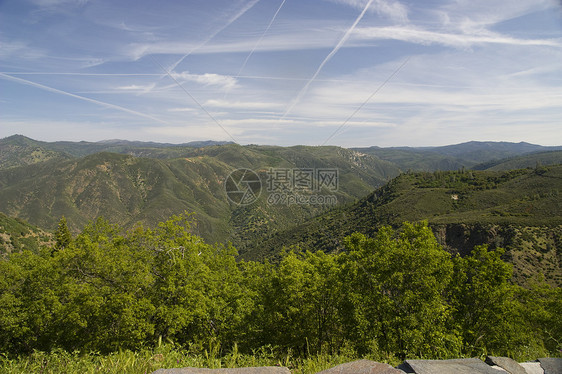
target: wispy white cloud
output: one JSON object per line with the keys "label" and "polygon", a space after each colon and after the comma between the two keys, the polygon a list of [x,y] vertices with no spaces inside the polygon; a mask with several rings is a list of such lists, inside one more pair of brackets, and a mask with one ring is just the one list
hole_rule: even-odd
{"label": "wispy white cloud", "polygon": [[236,109],[255,109],[253,110],[268,109],[281,108],[282,104],[277,103],[265,102],[249,102],[235,101],[219,100],[212,99],[205,102],[204,106],[209,107],[225,108]]}
{"label": "wispy white cloud", "polygon": [[90,0],[31,0],[31,2],[38,6],[43,7],[51,7],[65,5],[77,5],[81,6],[86,4]]}
{"label": "wispy white cloud", "polygon": [[196,112],[196,109],[187,107],[182,107],[180,108],[171,108],[167,110],[170,112]]}
{"label": "wispy white cloud", "polygon": [[543,10],[560,8],[560,4],[555,0],[522,0],[514,1],[494,0],[457,0],[450,2],[445,2],[434,10],[438,14],[446,26],[468,33],[478,32],[480,30],[488,28],[504,21],[512,19]]}
{"label": "wispy white cloud", "polygon": [[189,82],[193,82],[201,84],[207,86],[217,86],[223,89],[227,90],[232,88],[236,86],[237,81],[234,77],[230,76],[223,75],[211,73],[199,74],[192,74],[186,71],[181,73],[170,73],[173,77],[179,81]]}
{"label": "wispy white cloud", "polygon": [[141,85],[134,84],[123,86],[117,87],[118,90],[122,90],[124,91],[137,93],[142,94],[150,92],[155,88],[156,84],[152,83],[153,84]]}
{"label": "wispy white cloud", "polygon": [[11,58],[16,57],[20,59],[36,59],[41,58],[45,56],[45,51],[34,47],[31,47],[29,42],[18,40],[10,40],[4,36],[0,32],[0,59],[7,59]]}
{"label": "wispy white cloud", "polygon": [[[265,35],[255,51],[266,52],[297,51],[315,49],[333,48],[334,44],[341,38],[342,30],[346,30],[345,24],[341,22],[325,22],[310,21],[291,24],[288,29]],[[256,45],[255,38],[241,37],[227,41],[216,41],[197,48],[197,44],[183,40],[177,40],[176,37],[156,42],[133,42],[125,46],[121,52],[127,58],[135,61],[150,54],[180,54],[187,50],[192,50],[191,54],[196,55],[233,53],[249,53]]]}
{"label": "wispy white cloud", "polygon": [[477,33],[468,34],[464,33],[450,33],[431,31],[412,26],[390,26],[388,27],[369,27],[357,28],[354,32],[353,38],[360,40],[398,40],[423,45],[438,44],[458,48],[467,48],[477,44],[506,44],[522,46],[539,46],[562,47],[562,39],[526,39],[516,38],[485,30],[481,30]]}

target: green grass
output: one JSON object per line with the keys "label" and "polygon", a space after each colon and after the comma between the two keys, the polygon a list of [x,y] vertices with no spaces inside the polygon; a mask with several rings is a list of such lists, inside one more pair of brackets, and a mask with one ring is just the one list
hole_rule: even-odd
{"label": "green grass", "polygon": [[[293,374],[314,374],[341,364],[361,359],[366,359],[388,364],[395,367],[402,362],[395,355],[382,353],[360,356],[351,349],[344,348],[336,354],[320,353],[303,358],[294,356],[291,352],[282,352],[275,347],[267,346],[254,351],[250,354],[239,353],[236,344],[229,352],[222,355],[217,354],[220,347],[214,346],[205,348],[183,349],[170,344],[163,344],[153,349],[144,348],[138,351],[125,350],[104,355],[95,352],[83,353],[78,351],[70,353],[60,349],[49,352],[36,351],[30,355],[14,357],[9,357],[0,353],[0,372],[4,374],[40,373],[45,374],[71,373],[90,374],[148,374],[159,369],[190,367],[211,369],[274,366],[288,367]],[[536,356],[544,353],[532,350],[528,352],[514,352],[516,359],[521,362],[536,359]],[[483,352],[480,358],[484,359],[487,353]]]}
{"label": "green grass", "polygon": [[[359,359],[353,351],[336,354],[323,353],[305,358],[294,357],[291,353],[281,353],[273,347],[263,347],[250,354],[239,353],[235,345],[228,354],[218,356],[215,348],[201,350],[197,349],[180,349],[168,344],[154,349],[143,349],[139,351],[131,351],[127,350],[104,355],[95,353],[67,352],[63,350],[56,350],[49,353],[36,351],[30,355],[11,358],[0,354],[0,372],[7,374],[32,373],[52,374],[59,373],[98,373],[133,374],[150,373],[161,368],[172,368],[191,367],[215,369],[220,368],[229,368],[271,366],[279,366],[288,367],[292,373],[311,374],[348,362]],[[380,362],[388,362],[392,365],[398,365],[398,360],[392,356],[384,357],[368,357],[364,358],[376,359]]]}

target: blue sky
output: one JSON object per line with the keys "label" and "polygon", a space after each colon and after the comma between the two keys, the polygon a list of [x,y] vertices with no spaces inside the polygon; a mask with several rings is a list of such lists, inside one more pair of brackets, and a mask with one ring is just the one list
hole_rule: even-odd
{"label": "blue sky", "polygon": [[530,142],[545,145],[562,145],[562,7],[559,0],[407,0],[189,0],[185,1],[109,0],[0,0],[0,138],[18,133],[40,140],[86,140],[123,139],[179,143],[197,140],[232,140],[242,144],[377,146],[435,146],[475,140]]}

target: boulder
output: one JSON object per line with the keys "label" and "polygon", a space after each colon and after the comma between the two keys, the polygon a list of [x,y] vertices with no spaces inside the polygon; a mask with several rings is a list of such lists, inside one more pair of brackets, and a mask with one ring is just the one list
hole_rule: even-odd
{"label": "boulder", "polygon": [[540,364],[543,369],[545,374],[562,374],[562,358],[539,358],[538,360]]}
{"label": "boulder", "polygon": [[184,368],[158,369],[151,374],[290,374],[290,370],[285,367],[257,367],[235,368],[227,368],[215,369],[199,368],[188,367]]}
{"label": "boulder", "polygon": [[384,363],[381,363],[369,360],[358,360],[351,362],[345,363],[320,372],[317,374],[404,374],[403,370],[396,369],[389,365]]}
{"label": "boulder", "polygon": [[503,357],[487,356],[485,362],[487,364],[493,366],[497,366],[503,369],[507,372],[511,374],[527,374],[524,368],[516,361],[512,359],[507,357]]}
{"label": "boulder", "polygon": [[491,367],[478,358],[469,358],[467,359],[435,360],[407,360],[402,364],[398,368],[408,373],[425,374],[449,374],[453,373],[458,374],[501,374],[504,370],[498,370]]}
{"label": "boulder", "polygon": [[524,363],[520,363],[520,364],[525,370],[527,374],[544,374],[544,371],[539,362],[522,362]]}

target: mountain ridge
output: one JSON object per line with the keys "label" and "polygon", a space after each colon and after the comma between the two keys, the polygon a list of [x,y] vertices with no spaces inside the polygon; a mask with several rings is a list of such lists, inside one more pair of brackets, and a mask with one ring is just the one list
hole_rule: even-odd
{"label": "mountain ridge", "polygon": [[343,238],[357,231],[372,237],[383,224],[398,227],[404,222],[428,221],[442,244],[452,252],[467,254],[475,245],[488,244],[492,247],[508,246],[507,257],[520,259],[515,261],[517,281],[523,282],[535,267],[544,273],[551,282],[562,285],[562,270],[560,266],[562,258],[562,204],[559,199],[560,187],[562,183],[562,164],[536,169],[525,169],[503,172],[485,171],[423,172],[402,174],[357,202],[327,212],[292,228],[277,233],[267,240],[255,244],[242,254],[242,258],[253,259],[275,258],[286,248],[330,252],[343,251]]}

